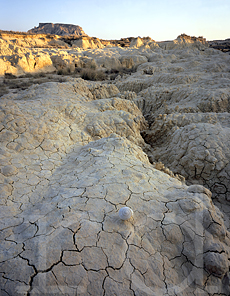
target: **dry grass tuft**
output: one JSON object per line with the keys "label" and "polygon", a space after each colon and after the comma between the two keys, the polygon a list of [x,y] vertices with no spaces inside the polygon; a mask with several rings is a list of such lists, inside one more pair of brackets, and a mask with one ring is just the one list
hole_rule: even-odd
{"label": "dry grass tuft", "polygon": [[106,74],[101,70],[96,70],[89,68],[84,68],[86,69],[82,69],[80,73],[81,78],[87,80],[95,81],[99,81],[106,80],[108,78]]}
{"label": "dry grass tuft", "polygon": [[1,78],[0,87],[0,97],[11,92],[16,92],[22,90],[28,89],[31,85],[36,84],[40,84],[48,82],[58,82],[63,83],[61,82],[66,82],[66,78],[64,77],[60,77],[54,73],[53,74],[49,73],[44,73],[40,72],[42,73],[36,73],[34,74],[28,73],[24,75],[18,76],[18,77],[14,75],[6,72],[3,78]]}

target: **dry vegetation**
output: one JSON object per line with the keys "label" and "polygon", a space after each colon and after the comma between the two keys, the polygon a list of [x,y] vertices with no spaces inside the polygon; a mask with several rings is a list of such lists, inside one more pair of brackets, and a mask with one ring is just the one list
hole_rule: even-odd
{"label": "dry vegetation", "polygon": [[4,30],[0,30],[0,34],[8,34],[19,35],[17,34],[24,35],[31,35],[29,33],[25,32],[18,31],[14,31],[10,30],[11,31]]}
{"label": "dry vegetation", "polygon": [[18,77],[11,74],[6,73],[4,77],[0,79],[0,97],[10,92],[16,92],[20,90],[24,90],[30,87],[31,85],[36,84],[41,84],[47,82],[64,82],[67,80],[66,79],[55,74],[35,73],[37,74],[28,74],[21,76]]}
{"label": "dry vegetation", "polygon": [[48,82],[61,82],[59,83],[65,82],[67,77],[71,77],[78,78],[80,77],[85,80],[96,81],[105,81],[115,80],[118,76],[122,77],[125,75],[131,75],[131,73],[136,72],[136,66],[130,69],[123,67],[118,68],[105,71],[92,68],[76,68],[74,72],[71,72],[70,69],[61,69],[55,72],[51,73],[39,73],[31,74],[29,73],[21,76],[17,76],[7,73],[6,72],[4,77],[0,78],[0,97],[10,92],[16,92],[20,90],[24,90],[28,88],[34,84],[40,84]]}

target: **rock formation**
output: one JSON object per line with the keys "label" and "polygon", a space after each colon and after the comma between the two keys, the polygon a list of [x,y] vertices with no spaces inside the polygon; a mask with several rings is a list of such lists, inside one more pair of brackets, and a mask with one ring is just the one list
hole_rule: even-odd
{"label": "rock formation", "polygon": [[110,40],[101,40],[95,37],[83,36],[62,36],[42,34],[32,34],[8,33],[2,32],[0,35],[0,76],[10,72],[14,75],[21,75],[26,73],[51,72],[61,69],[74,71],[74,67],[90,67],[91,63],[95,66],[106,70],[116,69],[120,67],[132,68],[148,61],[153,61],[154,57],[154,53],[161,53],[161,49],[166,50],[196,48],[200,51],[210,46],[203,37],[191,37],[184,34],[180,35],[175,41],[156,42],[149,37],[139,38],[124,38],[118,41]]}
{"label": "rock formation", "polygon": [[[26,69],[19,57],[23,53],[28,64],[40,55],[42,62],[42,54],[49,58],[51,67],[95,67],[102,70],[123,67],[135,67],[136,71],[102,83],[90,82],[69,76],[64,83],[51,82],[32,86],[27,90],[2,96],[0,106],[1,127],[0,132],[0,182],[1,188],[0,251],[1,295],[139,295],[182,295],[230,295],[230,232],[229,218],[230,166],[230,127],[229,122],[230,56],[226,53],[210,48],[204,39],[179,37],[170,43],[157,43],[151,39],[132,39],[129,47],[106,47],[90,49],[70,48],[27,48],[14,45],[12,40],[2,39],[1,58],[10,74],[14,66],[16,75],[20,69]],[[119,217],[119,210],[127,205],[133,212],[131,219],[123,220]],[[6,57],[13,52],[17,53],[13,60]],[[38,71],[47,70],[42,65]]]}
{"label": "rock formation", "polygon": [[225,40],[217,40],[209,41],[208,43],[210,47],[220,50],[224,52],[230,52],[230,38],[229,38]]}
{"label": "rock formation", "polygon": [[56,23],[57,24],[49,23],[39,23],[39,26],[32,29],[28,30],[28,33],[33,34],[48,34],[59,35],[61,36],[68,35],[87,36],[81,27],[77,25],[66,24]]}

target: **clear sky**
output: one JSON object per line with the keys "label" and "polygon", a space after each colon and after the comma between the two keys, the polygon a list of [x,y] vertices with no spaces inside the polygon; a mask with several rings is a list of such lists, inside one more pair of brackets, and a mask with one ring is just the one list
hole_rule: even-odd
{"label": "clear sky", "polygon": [[104,39],[119,39],[125,37],[149,36],[156,41],[169,40],[175,39],[179,35],[183,33],[193,36],[202,36],[209,40],[230,38],[230,0],[93,0],[6,0],[0,0],[0,30],[26,31],[43,22],[74,24],[82,27],[87,35]]}

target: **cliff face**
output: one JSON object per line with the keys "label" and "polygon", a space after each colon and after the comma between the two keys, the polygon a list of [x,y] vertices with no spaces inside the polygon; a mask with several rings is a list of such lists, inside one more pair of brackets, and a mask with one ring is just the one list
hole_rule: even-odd
{"label": "cliff face", "polygon": [[56,23],[58,24],[48,23],[39,23],[39,26],[32,29],[28,31],[28,33],[51,34],[64,36],[65,35],[70,35],[87,36],[81,27],[77,25],[66,24],[62,24]]}

